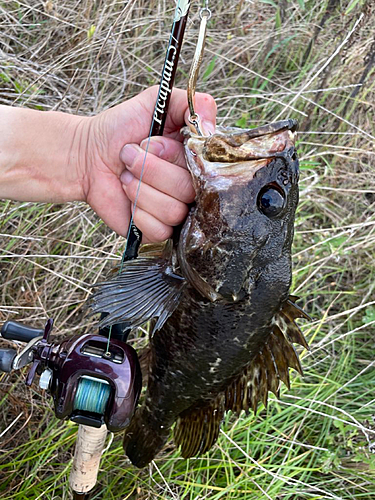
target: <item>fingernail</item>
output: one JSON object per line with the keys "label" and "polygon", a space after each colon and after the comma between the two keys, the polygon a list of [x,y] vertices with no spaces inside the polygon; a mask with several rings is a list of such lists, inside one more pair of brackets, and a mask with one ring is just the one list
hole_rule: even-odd
{"label": "fingernail", "polygon": [[134,179],[134,176],[127,170],[126,170],[121,174],[120,178],[121,182],[126,186]]}
{"label": "fingernail", "polygon": [[204,133],[207,134],[211,134],[211,135],[215,133],[215,124],[209,121],[202,120],[202,128]]}
{"label": "fingernail", "polygon": [[138,155],[139,151],[136,146],[130,144],[126,144],[122,149],[120,153],[120,158],[122,162],[131,167],[135,158]]}
{"label": "fingernail", "polygon": [[[164,151],[164,145],[156,138],[150,138],[150,140],[148,139],[144,139],[141,143],[141,147],[145,150],[147,149],[147,151],[152,154],[157,155],[155,156],[161,157]],[[148,144],[148,148],[147,148],[147,144]]]}

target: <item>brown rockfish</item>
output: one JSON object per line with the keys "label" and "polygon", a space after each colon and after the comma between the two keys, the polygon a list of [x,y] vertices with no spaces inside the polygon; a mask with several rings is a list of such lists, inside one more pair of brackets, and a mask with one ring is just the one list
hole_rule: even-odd
{"label": "brown rockfish", "polygon": [[291,283],[291,248],[296,207],[298,203],[298,161],[294,144],[295,120],[286,120],[250,130],[220,129],[211,137],[200,137],[185,130],[185,148],[187,164],[191,173],[196,193],[196,200],[178,236],[160,247],[148,246],[138,259],[126,263],[120,275],[101,285],[92,300],[92,311],[108,313],[101,326],[128,321],[134,328],[152,319],[153,329],[144,359],[147,363],[147,388],[142,405],[137,410],[126,432],[124,442],[125,452],[135,466],[142,467],[151,461],[167,441],[174,423],[174,440],[184,457],[190,457],[207,451],[215,443],[225,411],[256,410],[259,400],[266,405],[268,390],[278,395],[280,380],[289,387],[289,366],[302,373],[300,363],[292,342],[308,346],[294,319],[307,316],[295,303],[295,298],[289,295]]}

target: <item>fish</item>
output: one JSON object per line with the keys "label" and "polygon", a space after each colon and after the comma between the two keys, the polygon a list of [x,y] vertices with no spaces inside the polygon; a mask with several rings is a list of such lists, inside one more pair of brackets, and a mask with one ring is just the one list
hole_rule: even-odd
{"label": "fish", "polygon": [[289,367],[302,374],[302,368],[294,343],[308,349],[307,342],[295,319],[309,317],[296,302],[297,298],[290,294],[292,275],[291,249],[298,198],[299,163],[295,146],[296,120],[288,119],[247,130],[234,128],[218,128],[214,135],[201,136],[188,129],[183,131],[186,162],[192,177],[196,198],[184,223],[170,240],[159,245],[144,246],[138,258],[125,263],[119,276],[99,284],[91,300],[92,313],[103,313],[102,328],[123,321],[134,329],[150,321],[151,329],[148,346],[141,356],[146,389],[143,401],[136,411],[124,436],[124,451],[135,466],[144,467],[154,459],[168,441],[173,427],[174,441],[184,459],[208,452],[216,441],[226,412],[256,411],[260,401],[266,406],[269,390],[278,396],[281,381],[290,389]]}

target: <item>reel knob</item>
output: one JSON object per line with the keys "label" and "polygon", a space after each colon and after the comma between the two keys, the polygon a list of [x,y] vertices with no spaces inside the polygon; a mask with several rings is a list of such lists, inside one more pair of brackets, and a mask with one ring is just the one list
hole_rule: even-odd
{"label": "reel knob", "polygon": [[1,331],[1,336],[7,340],[20,341],[25,343],[29,342],[36,337],[43,336],[44,329],[39,329],[25,325],[21,323],[14,321],[8,321],[3,324]]}
{"label": "reel knob", "polygon": [[41,389],[48,390],[50,386],[51,381],[53,377],[53,372],[48,368],[44,370],[40,376],[39,382],[39,386]]}
{"label": "reel knob", "polygon": [[[39,344],[44,342],[43,332],[46,336],[46,329],[50,332],[53,322],[50,318],[47,322],[45,329],[34,328],[15,321],[6,321],[0,329],[1,337],[7,340],[23,342],[28,344],[19,353],[14,349],[0,349],[0,372],[10,372],[14,370],[18,370],[30,363],[34,362],[34,354],[38,349]],[[39,361],[37,361],[33,371],[35,373]]]}

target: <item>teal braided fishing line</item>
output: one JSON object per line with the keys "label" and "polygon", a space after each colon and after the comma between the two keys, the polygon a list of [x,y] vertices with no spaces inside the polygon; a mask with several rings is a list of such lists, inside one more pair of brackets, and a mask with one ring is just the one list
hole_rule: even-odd
{"label": "teal braided fishing line", "polygon": [[74,410],[78,410],[101,414],[105,414],[105,410],[111,391],[110,385],[104,382],[87,378],[82,378],[79,382],[74,402]]}

